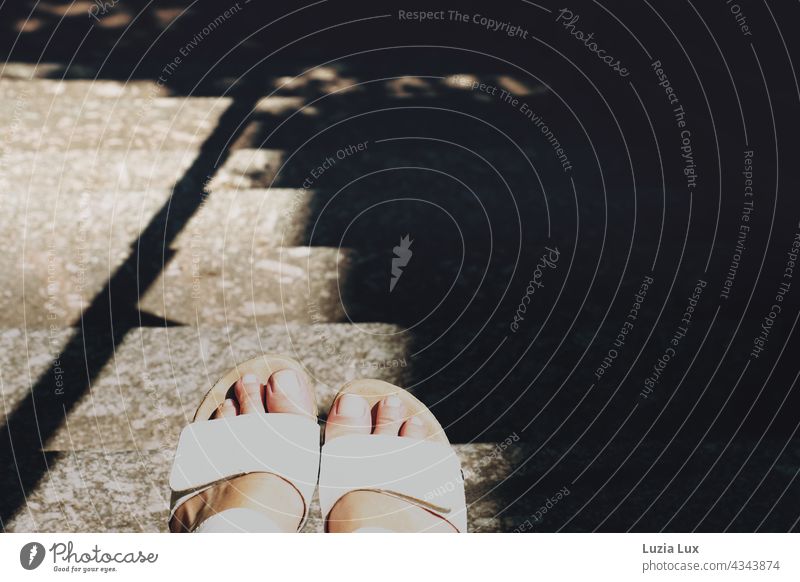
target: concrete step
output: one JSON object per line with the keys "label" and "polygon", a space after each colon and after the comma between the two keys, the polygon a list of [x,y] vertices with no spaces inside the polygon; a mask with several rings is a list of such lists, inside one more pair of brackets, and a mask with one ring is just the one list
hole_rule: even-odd
{"label": "concrete step", "polygon": [[[111,156],[96,149],[88,150],[73,149],[49,152],[27,150],[6,149],[3,153],[4,166],[0,171],[0,181],[4,193],[12,192],[25,194],[51,190],[64,196],[85,193],[92,195],[112,196],[121,191],[138,193],[171,188],[185,173],[197,156],[197,150],[182,150],[164,151],[130,150]],[[199,190],[204,178],[198,175],[197,180]]]}
{"label": "concrete step", "polygon": [[[286,150],[266,147],[245,147],[234,149],[214,174],[208,185],[211,192],[222,189],[307,188],[337,190],[357,179],[369,178],[366,187],[360,183],[355,186],[377,190],[402,188],[407,194],[418,188],[411,180],[424,180],[422,190],[465,191],[467,195],[485,194],[488,184],[501,196],[507,196],[509,188],[518,196],[542,197],[533,167],[546,177],[553,162],[533,147],[519,150],[502,147],[487,147],[478,151],[486,162],[460,150],[430,147],[420,148],[418,144],[401,149],[395,142],[368,143],[362,155],[345,156],[344,149],[365,142],[347,141],[343,138],[339,143],[294,153],[290,157]],[[6,185],[5,191],[38,193],[54,189],[62,193],[97,192],[113,193],[121,191],[136,192],[173,187],[199,153],[199,139],[190,144],[175,142],[178,146],[172,149],[166,141],[153,148],[144,148],[116,138],[121,147],[111,155],[102,154],[97,148],[56,148],[51,151],[36,151],[36,136],[24,136],[9,123],[6,131],[12,136],[14,147],[4,146],[3,154],[8,166],[0,175]],[[459,183],[425,168],[457,172]],[[192,141],[199,120],[193,120],[188,133]],[[198,191],[207,176],[197,176]],[[567,186],[560,182],[565,196],[572,197]],[[19,140],[25,140],[28,146],[17,148]],[[386,168],[406,168],[397,172],[387,172]],[[345,158],[338,161],[337,152]]]}
{"label": "concrete step", "polygon": [[[231,97],[181,97],[135,96],[139,91],[120,90],[118,98],[92,96],[95,91],[113,91],[107,86],[85,88],[86,98],[65,96],[55,91],[50,94],[28,93],[29,88],[19,89],[17,81],[0,84],[0,134],[3,138],[5,148],[16,152],[27,151],[51,154],[69,150],[103,151],[102,157],[114,157],[130,150],[151,150],[155,152],[188,150],[196,152],[220,121],[220,117],[233,102]],[[298,97],[269,97],[256,101],[252,115],[283,115],[300,107],[304,101]]]}
{"label": "concrete step", "polygon": [[[2,324],[9,327],[25,324],[28,328],[75,325],[87,303],[102,290],[110,276],[137,250],[142,254],[130,269],[159,275],[149,289],[136,290],[135,284],[114,290],[115,301],[135,305],[154,314],[187,325],[247,324],[255,317],[260,324],[288,321],[311,322],[307,303],[312,296],[317,304],[319,321],[338,322],[350,317],[360,320],[381,320],[382,313],[420,287],[429,295],[433,284],[445,294],[452,285],[457,296],[471,297],[488,270],[496,280],[505,280],[514,268],[540,252],[544,233],[532,232],[523,252],[518,230],[491,228],[490,224],[513,221],[514,203],[488,194],[465,200],[460,192],[438,192],[424,196],[447,212],[427,212],[424,202],[393,202],[394,191],[359,191],[343,194],[304,189],[274,189],[262,190],[216,190],[208,195],[174,201],[170,208],[197,206],[170,244],[163,249],[164,217],[152,227],[153,240],[136,249],[132,246],[151,221],[169,203],[170,191],[163,189],[129,192],[84,191],[73,195],[55,190],[8,194],[0,232],[8,242],[8,252],[0,258],[0,268],[13,275],[0,297]],[[393,249],[407,233],[414,241],[415,260],[397,294],[389,294]],[[530,207],[532,200],[518,200],[517,206]],[[461,231],[472,232],[466,242]],[[354,291],[363,301],[351,300]]]}
{"label": "concrete step", "polygon": [[[74,79],[57,77],[57,69],[48,72],[45,65],[38,69],[18,63],[5,63],[5,69],[0,75],[0,99],[8,100],[41,101],[52,100],[56,97],[60,100],[68,100],[73,104],[91,100],[106,100],[110,102],[134,99],[147,99],[171,96],[171,91],[164,85],[152,80],[134,79],[123,81],[101,79]],[[38,75],[51,74],[54,78],[34,78]]]}
{"label": "concrete step", "polygon": [[[358,75],[376,81],[371,85],[385,87],[399,97],[408,97],[422,93],[431,93],[439,85],[465,90],[465,83],[478,81],[497,86],[519,96],[541,95],[548,91],[547,87],[511,69],[502,73],[474,63],[470,72],[453,70],[448,73],[442,70],[435,77],[431,75],[424,78],[404,76],[379,81],[375,69],[362,68],[356,63],[338,63],[334,66],[320,66],[317,61],[305,63],[274,62],[269,74],[260,74],[254,77],[214,75],[210,81],[218,93],[230,92],[234,87],[265,91],[279,86],[284,91],[305,91],[312,82],[320,91],[341,89],[346,83],[358,82]],[[180,96],[170,86],[146,78],[108,79],[101,68],[87,63],[75,63],[67,69],[62,63],[42,63],[6,62],[0,71],[0,89],[7,86],[19,90],[32,88],[43,93],[55,93],[83,98],[87,96],[103,98],[116,97],[123,94],[134,97],[156,93],[160,96]],[[208,72],[208,67],[184,62],[182,66],[202,74]],[[200,89],[205,90],[210,88],[207,83]]]}
{"label": "concrete step", "polygon": [[[174,449],[180,430],[193,414],[201,398],[219,377],[238,362],[266,353],[294,354],[314,379],[321,411],[327,410],[336,392],[345,382],[358,377],[377,377],[402,385],[406,384],[408,335],[396,326],[382,324],[348,325],[319,324],[310,326],[278,325],[256,328],[230,326],[226,329],[160,328],[140,328],[131,331],[115,349],[113,359],[104,364],[86,390],[86,358],[91,366],[103,351],[109,349],[107,337],[88,337],[86,349],[64,352],[72,331],[31,331],[7,330],[0,334],[0,368],[2,372],[3,422],[30,394],[32,385],[43,376],[48,382],[54,360],[58,360],[65,385],[76,394],[77,399],[65,422],[44,445],[47,450],[87,450]],[[37,415],[55,414],[62,417],[61,406],[73,393],[58,395],[55,388],[36,395]]]}
{"label": "concrete step", "polygon": [[[535,449],[527,442],[454,444],[464,472],[470,532],[591,531],[652,531],[654,522],[672,532],[686,531],[698,527],[700,531],[789,531],[797,515],[796,496],[799,487],[790,480],[796,470],[796,456],[779,456],[783,443],[761,442],[757,455],[747,458],[755,443],[750,442],[730,447],[719,470],[723,471],[695,489],[700,478],[721,453],[720,443],[703,444],[697,451],[692,462],[697,471],[689,480],[677,480],[668,488],[663,479],[645,480],[637,487],[617,489],[600,480],[576,477],[592,458],[577,449],[561,464],[563,451],[551,448]],[[166,532],[169,499],[168,478],[174,451],[105,451],[46,452],[48,471],[44,479],[27,494],[26,503],[2,526],[6,532]],[[322,532],[322,524],[318,501],[315,494],[305,532]],[[641,457],[646,458],[665,447],[663,442],[640,446]],[[634,461],[636,475],[644,474],[649,465]],[[17,486],[8,474],[2,477],[4,488]],[[747,461],[749,470],[737,478],[734,472]],[[615,456],[626,452],[624,447],[613,447]],[[760,477],[768,474],[772,478],[761,484]],[[745,504],[748,511],[737,514]],[[648,519],[637,521],[644,514]]]}
{"label": "concrete step", "polygon": [[[99,451],[55,452],[47,454],[50,470],[45,480],[27,496],[27,504],[4,527],[5,532],[166,532],[169,498],[168,477],[174,452],[165,451],[130,451],[108,452]],[[495,453],[495,443],[455,445],[467,478],[466,483],[470,528],[476,531],[500,531],[510,523],[523,523],[527,516],[505,516],[501,519],[494,516],[503,508],[503,500],[491,491],[511,473],[514,460],[524,453],[521,449],[501,455]],[[315,495],[310,511],[310,518],[304,532],[322,532],[323,527],[318,501]],[[492,458],[491,469],[485,460]]]}
{"label": "concrete step", "polygon": [[[146,290],[138,291],[135,285],[111,290],[115,306],[111,312],[117,323],[129,323],[139,318],[138,310],[158,318],[150,323],[221,328],[232,325],[267,325],[285,322],[306,324],[351,321],[383,321],[398,309],[408,318],[426,315],[452,292],[456,298],[442,306],[443,315],[472,299],[470,316],[493,306],[499,290],[482,284],[485,272],[472,264],[466,269],[457,258],[436,260],[435,268],[420,261],[407,271],[395,290],[390,289],[392,248],[390,243],[369,253],[346,248],[317,247],[257,248],[240,252],[204,253],[201,247],[177,250],[162,270],[159,257],[152,257],[139,263],[139,273],[157,272],[156,281]],[[67,253],[60,253],[51,246],[43,250],[26,249],[23,255],[6,255],[0,264],[7,263],[6,273],[15,274],[0,296],[1,322],[4,327],[24,327],[29,330],[77,326],[93,298],[102,293],[109,276],[121,266],[131,249],[120,241],[109,242],[107,250],[92,254],[77,246]],[[491,276],[505,282],[511,277],[514,265],[493,265],[489,271]],[[488,260],[476,254],[471,257],[485,266]],[[421,298],[415,294],[427,290],[428,295]],[[95,321],[84,321],[86,325],[93,326]]]}

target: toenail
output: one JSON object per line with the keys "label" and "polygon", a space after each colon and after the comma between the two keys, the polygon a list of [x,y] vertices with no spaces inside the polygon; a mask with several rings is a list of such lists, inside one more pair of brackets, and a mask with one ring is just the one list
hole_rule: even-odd
{"label": "toenail", "polygon": [[254,374],[247,374],[243,377],[242,382],[245,385],[252,385],[254,384],[259,385],[260,383],[257,376]]}
{"label": "toenail", "polygon": [[414,416],[409,419],[410,424],[417,426],[423,426],[423,422],[418,416]]}
{"label": "toenail", "polygon": [[277,372],[271,377],[270,386],[273,392],[279,392],[287,396],[297,396],[300,394],[301,386],[299,375],[294,370],[286,369]]}
{"label": "toenail", "polygon": [[337,405],[337,413],[342,416],[352,418],[358,418],[364,416],[367,411],[366,401],[362,398],[358,396],[350,394],[344,394],[339,399]]}
{"label": "toenail", "polygon": [[391,395],[384,399],[383,404],[388,407],[396,408],[401,406],[402,401],[399,397],[395,395]]}

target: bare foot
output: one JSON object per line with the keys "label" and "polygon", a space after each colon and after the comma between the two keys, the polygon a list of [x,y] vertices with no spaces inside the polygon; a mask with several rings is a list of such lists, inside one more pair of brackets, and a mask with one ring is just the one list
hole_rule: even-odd
{"label": "bare foot", "polygon": [[[177,508],[170,523],[170,531],[192,531],[201,523],[213,515],[228,509],[239,508],[253,509],[265,513],[283,532],[295,532],[303,517],[305,507],[300,493],[287,481],[273,474],[251,473],[221,482],[191,498]],[[314,417],[314,396],[304,377],[290,368],[273,373],[265,384],[260,384],[256,376],[249,373],[234,384],[234,398],[226,399],[212,415],[212,419],[233,417],[242,414],[271,414],[280,413],[299,414]]]}
{"label": "bare foot", "polygon": [[[327,521],[327,531],[340,533],[352,532],[361,528],[377,528],[399,532],[453,532],[457,530],[445,520],[418,506],[393,496],[371,491],[352,491],[340,499],[330,511]],[[375,405],[374,415],[366,399],[358,395],[346,393],[340,396],[331,408],[326,425],[326,442],[342,436],[355,434],[391,435],[417,439],[422,439],[428,436],[427,430],[417,417],[409,417],[404,404],[398,396],[390,395]]]}

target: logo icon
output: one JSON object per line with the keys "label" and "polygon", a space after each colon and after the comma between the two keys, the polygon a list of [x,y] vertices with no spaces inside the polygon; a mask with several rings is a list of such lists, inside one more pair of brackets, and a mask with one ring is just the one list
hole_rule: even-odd
{"label": "logo icon", "polygon": [[43,545],[37,542],[30,542],[23,546],[20,552],[20,562],[23,568],[27,570],[33,570],[40,566],[45,557],[45,549]]}
{"label": "logo icon", "polygon": [[403,272],[402,268],[408,265],[413,253],[409,248],[414,241],[409,239],[411,235],[407,234],[400,239],[400,244],[392,249],[395,256],[392,260],[391,276],[389,288],[390,293],[393,291]]}

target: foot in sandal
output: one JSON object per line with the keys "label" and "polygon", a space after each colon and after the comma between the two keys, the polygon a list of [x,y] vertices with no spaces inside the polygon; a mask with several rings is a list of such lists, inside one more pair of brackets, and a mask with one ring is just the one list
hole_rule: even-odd
{"label": "foot in sandal", "polygon": [[381,531],[410,532],[449,532],[466,531],[466,509],[460,466],[440,424],[425,406],[405,390],[377,380],[360,380],[347,385],[336,398],[327,418],[320,476],[320,498],[327,532]]}
{"label": "foot in sandal", "polygon": [[[192,424],[182,434],[171,481],[173,492],[173,508],[170,531],[194,531],[212,517],[239,516],[228,521],[245,522],[240,529],[267,524],[267,531],[297,531],[307,514],[307,506],[315,485],[319,454],[318,449],[319,436],[314,395],[308,379],[291,360],[258,358],[242,364],[220,380],[205,398]],[[302,443],[286,443],[291,436],[282,428],[287,421],[291,432],[300,431]],[[302,451],[274,451],[276,458],[263,448],[290,449],[299,445]],[[243,375],[229,389],[231,379]],[[235,524],[222,529],[237,531]]]}

